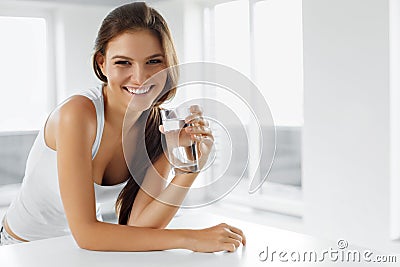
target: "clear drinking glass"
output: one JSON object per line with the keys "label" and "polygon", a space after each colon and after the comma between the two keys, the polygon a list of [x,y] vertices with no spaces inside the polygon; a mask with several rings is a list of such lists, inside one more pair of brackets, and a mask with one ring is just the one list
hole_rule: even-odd
{"label": "clear drinking glass", "polygon": [[194,173],[199,172],[198,154],[198,147],[195,141],[189,140],[189,135],[185,133],[184,128],[193,125],[191,124],[185,123],[185,118],[191,115],[189,107],[180,107],[173,109],[162,109],[161,112],[162,122],[164,129],[164,134],[166,146],[168,160],[173,167],[178,169],[181,171],[189,173]]}

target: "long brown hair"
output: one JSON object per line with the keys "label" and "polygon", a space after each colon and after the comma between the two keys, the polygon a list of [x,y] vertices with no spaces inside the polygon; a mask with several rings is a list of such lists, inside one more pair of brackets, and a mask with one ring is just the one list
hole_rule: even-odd
{"label": "long brown hair", "polygon": [[[103,21],[98,33],[95,43],[94,51],[94,55],[92,59],[93,68],[96,75],[102,82],[107,83],[107,78],[102,72],[96,60],[96,55],[100,53],[105,56],[108,42],[113,38],[127,31],[149,30],[158,38],[164,51],[165,60],[167,67],[178,65],[178,61],[171,34],[166,22],[160,14],[154,9],[148,6],[143,2],[135,2],[118,7],[110,12]],[[136,142],[146,144],[139,147],[135,154],[147,153],[148,157],[153,164],[163,152],[161,144],[161,134],[158,128],[161,123],[160,115],[159,113],[160,109],[159,105],[173,97],[176,91],[175,85],[177,80],[178,74],[177,68],[169,68],[168,72],[166,85],[160,95],[151,108],[143,112],[137,123],[145,125],[144,135]],[[119,224],[127,224],[131,211],[132,206],[149,165],[150,162],[141,160],[134,156],[133,161],[134,178],[131,176],[126,185],[118,196],[116,203],[116,210],[118,214],[118,220]]]}

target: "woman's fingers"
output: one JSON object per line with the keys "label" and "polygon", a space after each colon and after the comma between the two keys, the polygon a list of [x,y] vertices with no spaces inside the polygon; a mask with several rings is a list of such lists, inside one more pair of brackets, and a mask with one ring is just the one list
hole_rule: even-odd
{"label": "woman's fingers", "polygon": [[173,147],[183,146],[187,146],[191,145],[193,141],[201,142],[207,145],[212,145],[214,140],[212,133],[210,128],[206,127],[187,127],[180,130],[165,132],[163,127],[160,125],[159,129],[165,136],[169,145]]}
{"label": "woman's fingers", "polygon": [[212,132],[210,128],[205,126],[189,126],[184,128],[187,133],[191,134],[195,134],[210,135],[212,134]]}
{"label": "woman's fingers", "polygon": [[[205,154],[206,155],[211,151],[210,149],[213,145],[214,141],[214,137],[211,129],[209,126],[209,122],[202,117],[203,112],[200,106],[196,105],[191,105],[190,110],[191,114],[185,118],[186,127],[182,128],[178,131],[174,132],[166,132],[162,126],[159,127],[161,133],[165,134],[166,138],[169,139],[167,143],[173,147],[183,146],[186,147],[192,145],[195,140],[200,147],[200,157]],[[202,157],[205,159],[206,161],[206,157]]]}
{"label": "woman's fingers", "polygon": [[191,105],[189,109],[189,110],[191,113],[202,114],[203,111],[200,105]]}
{"label": "woman's fingers", "polygon": [[203,112],[202,108],[198,105],[194,105],[190,106],[189,110],[191,114],[187,117],[185,118],[185,122],[188,123],[196,118],[201,117],[203,113]]}
{"label": "woman's fingers", "polygon": [[210,252],[223,251],[234,252],[243,242],[244,236],[241,230],[235,227],[233,227],[224,223],[222,223],[212,227],[200,230],[193,230],[194,237],[197,242],[190,242],[191,249],[195,251]]}
{"label": "woman's fingers", "polygon": [[190,134],[192,139],[192,140],[201,141],[202,137],[205,136],[211,136],[211,137],[213,141],[212,132],[209,126],[209,122],[202,117],[203,112],[202,111],[201,107],[198,105],[191,105],[190,108],[191,115],[185,118],[185,123],[190,124],[190,126],[186,127],[185,128],[185,132]]}
{"label": "woman's fingers", "polygon": [[212,146],[214,142],[214,137],[210,128],[205,126],[190,126],[185,128],[185,132],[189,134],[190,134],[192,140],[195,141],[200,142],[206,145],[207,146]]}
{"label": "woman's fingers", "polygon": [[230,243],[224,243],[223,248],[223,250],[230,252],[234,252],[236,250],[236,246],[234,244]]}
{"label": "woman's fingers", "polygon": [[241,242],[241,241],[238,240],[233,238],[228,237],[224,239],[223,240],[224,243],[233,244],[235,248],[235,250],[240,246]]}
{"label": "woman's fingers", "polygon": [[195,124],[209,126],[209,125],[208,121],[204,119],[205,118],[200,115],[196,114],[192,114],[185,118],[185,123],[189,124]]}
{"label": "woman's fingers", "polygon": [[230,225],[227,225],[227,228],[231,231],[232,235],[230,237],[238,239],[239,236],[240,238],[240,239],[244,246],[246,243],[246,238],[242,231],[238,228],[234,227]]}
{"label": "woman's fingers", "polygon": [[242,242],[244,246],[245,244],[245,237],[243,233],[240,229],[237,228],[224,223],[220,224],[220,226],[225,230],[225,234],[223,234],[224,238],[221,241],[225,243],[226,248],[225,250],[232,252],[236,250],[240,245]]}
{"label": "woman's fingers", "polygon": [[240,235],[235,233],[230,230],[228,232],[228,238],[234,239],[238,241],[240,242],[238,243],[241,243],[243,239],[244,238]]}
{"label": "woman's fingers", "polygon": [[225,223],[222,223],[221,226],[225,228],[227,231],[227,237],[232,238],[239,241],[245,245],[246,243],[246,238],[242,230],[233,226],[229,225]]}
{"label": "woman's fingers", "polygon": [[209,122],[201,116],[196,116],[198,117],[195,117],[187,122],[185,123],[189,123],[191,124],[201,126],[199,125],[205,126],[209,126]]}

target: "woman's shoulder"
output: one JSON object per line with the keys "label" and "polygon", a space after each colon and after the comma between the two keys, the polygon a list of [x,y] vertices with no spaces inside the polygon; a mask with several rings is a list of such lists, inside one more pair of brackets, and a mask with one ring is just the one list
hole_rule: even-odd
{"label": "woman's shoulder", "polygon": [[45,127],[45,138],[46,142],[50,147],[55,148],[58,133],[67,131],[71,129],[80,133],[82,137],[86,136],[90,140],[94,139],[96,135],[97,125],[96,109],[91,99],[81,95],[75,95],[70,97],[56,108],[49,117]]}
{"label": "woman's shoulder", "polygon": [[97,118],[96,113],[96,109],[92,101],[88,98],[84,96],[80,95],[74,95],[69,98],[63,103],[59,106],[58,111],[58,122],[61,126],[64,124],[69,127],[88,128],[92,128],[95,132]]}
{"label": "woman's shoulder", "polygon": [[57,109],[60,114],[64,116],[69,116],[84,119],[96,118],[96,110],[92,100],[85,96],[81,95],[74,95],[70,97],[60,105]]}

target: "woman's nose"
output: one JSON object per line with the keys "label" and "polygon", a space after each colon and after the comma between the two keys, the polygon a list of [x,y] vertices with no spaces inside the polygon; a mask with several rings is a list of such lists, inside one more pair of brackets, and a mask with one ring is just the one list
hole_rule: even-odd
{"label": "woman's nose", "polygon": [[144,83],[150,76],[146,70],[145,67],[141,66],[135,66],[133,69],[132,76],[131,74],[131,79],[135,81],[136,83],[140,85]]}

